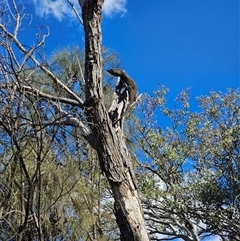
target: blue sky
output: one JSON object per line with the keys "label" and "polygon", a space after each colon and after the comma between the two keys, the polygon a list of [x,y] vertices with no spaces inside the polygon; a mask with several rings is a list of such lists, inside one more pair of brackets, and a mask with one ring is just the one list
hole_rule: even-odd
{"label": "blue sky", "polygon": [[[164,85],[170,89],[170,94],[168,98],[172,99],[183,89],[191,87],[191,96],[206,94],[211,90],[224,91],[229,87],[234,88],[240,87],[239,70],[239,0],[143,0],[139,1],[125,0],[106,0],[105,5],[102,25],[103,39],[103,44],[119,54],[122,63],[122,67],[137,83],[139,92],[146,91],[150,93],[159,85]],[[67,9],[67,0],[57,0],[53,1],[41,0],[33,0],[33,4],[27,4],[27,10],[33,14],[34,24],[40,25],[45,24],[50,27],[51,34],[46,43],[46,50],[48,54],[61,46],[68,44],[78,44],[83,45],[83,32],[73,13]],[[71,1],[77,4],[77,0]]]}
{"label": "blue sky", "polygon": [[153,0],[151,1],[138,1],[137,7],[134,1],[128,1],[126,6],[128,11],[122,18],[106,19],[103,22],[103,34],[104,44],[113,48],[119,53],[122,59],[123,68],[135,79],[142,91],[146,90],[150,91],[156,87],[157,83],[165,85],[170,88],[171,92],[177,93],[184,88],[191,87],[194,95],[204,94],[212,90],[224,90],[228,87],[238,88],[240,84],[239,79],[239,1],[237,0],[168,0]]}

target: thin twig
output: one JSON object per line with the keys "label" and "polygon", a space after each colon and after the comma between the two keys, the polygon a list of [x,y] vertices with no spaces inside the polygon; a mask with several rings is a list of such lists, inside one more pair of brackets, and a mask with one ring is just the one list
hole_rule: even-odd
{"label": "thin twig", "polygon": [[67,0],[69,4],[70,4],[78,19],[81,24],[83,25],[83,21],[79,14],[78,13],[78,12],[74,6],[74,4],[70,1],[72,0]]}

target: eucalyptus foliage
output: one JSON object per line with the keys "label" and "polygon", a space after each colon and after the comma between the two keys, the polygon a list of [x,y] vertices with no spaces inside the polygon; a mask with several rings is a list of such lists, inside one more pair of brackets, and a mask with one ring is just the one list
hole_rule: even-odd
{"label": "eucalyptus foliage", "polygon": [[[239,206],[240,196],[240,90],[228,89],[226,93],[211,91],[209,95],[197,97],[195,103],[191,102],[189,95],[189,90],[182,91],[175,100],[175,109],[169,108],[166,99],[167,89],[163,87],[156,91],[154,98],[146,94],[140,112],[142,121],[138,127],[138,132],[134,132],[134,136],[143,151],[140,166],[141,170],[140,180],[144,202],[144,207],[149,230],[155,240],[162,240],[174,238],[180,238],[184,240],[200,240],[208,236],[217,235],[223,240],[240,240],[240,210]],[[195,106],[191,109],[191,104]]]}

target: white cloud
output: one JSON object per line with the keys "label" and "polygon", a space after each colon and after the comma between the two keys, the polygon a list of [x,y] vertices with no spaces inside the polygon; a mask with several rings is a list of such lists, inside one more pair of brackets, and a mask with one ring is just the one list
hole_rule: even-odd
{"label": "white cloud", "polygon": [[103,7],[103,12],[106,16],[110,16],[115,13],[119,13],[123,14],[127,12],[126,7],[126,0],[105,0]]}
{"label": "white cloud", "polygon": [[[65,17],[71,18],[75,17],[75,15],[71,8],[69,4],[66,0],[54,0],[56,1],[48,0],[33,0],[34,5],[35,9],[37,15],[41,17],[47,17],[51,16],[55,17],[58,21],[60,21]],[[71,1],[76,4],[74,5],[77,6],[78,6],[78,1],[76,0]]]}
{"label": "white cloud", "polygon": [[[61,21],[64,17],[71,18],[75,18],[76,16],[72,9],[67,0],[33,0],[34,5],[35,9],[37,15],[41,17],[47,17],[51,16],[55,17],[58,21]],[[122,14],[126,13],[126,7],[125,9],[126,1],[127,0],[105,0],[103,7],[103,13],[107,16],[111,16],[114,14],[118,13]],[[71,0],[75,7],[79,12],[80,14],[80,9],[79,5],[78,0]]]}

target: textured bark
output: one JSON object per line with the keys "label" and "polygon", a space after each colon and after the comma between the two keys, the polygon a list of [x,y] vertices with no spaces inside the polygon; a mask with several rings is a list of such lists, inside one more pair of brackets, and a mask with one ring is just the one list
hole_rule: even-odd
{"label": "textured bark", "polygon": [[85,113],[96,142],[94,146],[97,151],[102,169],[109,181],[114,195],[115,203],[115,213],[121,234],[121,240],[138,240],[145,241],[149,239],[146,229],[141,203],[135,181],[136,180],[132,169],[131,159],[128,153],[123,136],[122,128],[114,128],[112,122],[104,105],[102,87],[102,57],[101,55],[102,41],[100,25],[101,21],[101,8],[104,0],[86,0],[80,2],[82,9],[82,14],[85,33],[85,78],[86,88]]}

